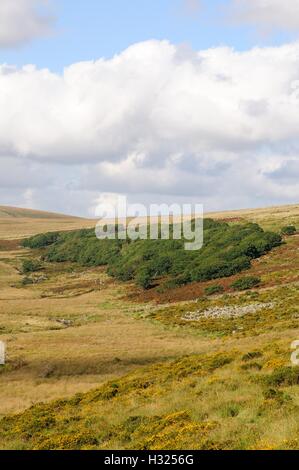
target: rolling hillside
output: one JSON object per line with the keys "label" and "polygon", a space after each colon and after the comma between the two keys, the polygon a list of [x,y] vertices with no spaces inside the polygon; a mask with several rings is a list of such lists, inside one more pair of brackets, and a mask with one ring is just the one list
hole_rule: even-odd
{"label": "rolling hillside", "polygon": [[264,229],[279,230],[282,226],[290,224],[299,225],[299,204],[293,204],[295,205],[276,206],[264,208],[250,209],[246,209],[231,211],[209,213],[207,216],[220,220],[245,220],[251,222],[260,224]]}
{"label": "rolling hillside", "polygon": [[34,235],[34,234],[47,231],[66,230],[72,230],[82,228],[88,228],[93,227],[95,223],[94,221],[77,217],[41,211],[4,206],[0,206],[0,240],[9,240],[18,239]]}
{"label": "rolling hillside", "polygon": [[61,214],[49,212],[30,209],[21,208],[6,206],[0,206],[0,218],[20,218],[43,219],[64,219],[68,218],[73,219],[78,219],[78,217],[68,216]]}
{"label": "rolling hillside", "polygon": [[[283,236],[283,243],[252,261],[247,270],[224,278],[198,281],[165,290],[160,286],[147,290],[137,287],[132,281],[124,282],[107,276],[106,267],[81,264],[69,258],[64,263],[41,259],[42,251],[29,249],[7,240],[12,233],[34,233],[83,227],[92,221],[65,217],[49,219],[6,216],[8,225],[1,225],[6,243],[0,244],[0,337],[7,345],[7,364],[0,368],[0,449],[298,449],[299,369],[291,363],[292,342],[299,339],[299,235]],[[264,229],[279,232],[284,225],[299,225],[299,205],[286,207],[211,214],[232,226],[257,221]],[[232,289],[234,283],[249,276],[260,279],[260,283],[244,290]]]}
{"label": "rolling hillside", "polygon": [[[0,240],[14,239],[18,239],[32,236],[36,234],[51,231],[70,230],[74,230],[82,228],[93,228],[96,220],[34,210],[17,208],[6,206],[0,206]],[[289,205],[270,208],[258,209],[251,209],[231,211],[206,213],[206,217],[227,221],[246,221],[260,224],[264,229],[277,230],[288,223],[292,224],[299,225],[299,205]]]}

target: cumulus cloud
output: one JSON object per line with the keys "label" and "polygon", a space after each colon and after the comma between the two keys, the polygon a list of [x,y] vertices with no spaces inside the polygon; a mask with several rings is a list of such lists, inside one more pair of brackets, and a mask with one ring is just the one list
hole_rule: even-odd
{"label": "cumulus cloud", "polygon": [[48,0],[0,0],[0,47],[12,47],[21,45],[37,37],[40,37],[49,34],[52,28],[54,19],[45,8],[47,8]]}
{"label": "cumulus cloud", "polygon": [[[4,170],[8,156],[26,164],[29,168],[34,165],[49,169],[57,178],[54,197],[58,199],[72,197],[78,206],[90,204],[102,193],[128,193],[135,197],[190,198],[206,204],[207,208],[229,208],[244,205],[296,201],[299,195],[299,184],[294,180],[272,177],[292,159],[293,165],[298,164],[299,140],[298,130],[299,114],[299,42],[274,48],[256,48],[242,53],[226,47],[197,51],[176,46],[166,41],[150,41],[134,45],[112,59],[78,63],[68,66],[61,76],[29,65],[20,69],[4,66],[0,67],[0,170]],[[38,188],[34,195],[43,201]]]}
{"label": "cumulus cloud", "polygon": [[231,0],[230,13],[233,19],[239,22],[244,23],[251,24],[257,27],[260,31],[268,32],[274,29],[280,30],[299,31],[299,0],[289,0],[285,1],[281,0]]}

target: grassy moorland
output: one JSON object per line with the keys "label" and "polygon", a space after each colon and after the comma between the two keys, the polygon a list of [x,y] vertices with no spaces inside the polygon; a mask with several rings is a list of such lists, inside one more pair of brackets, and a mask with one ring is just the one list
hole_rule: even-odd
{"label": "grassy moorland", "polygon": [[[0,336],[8,345],[8,363],[0,372],[0,399],[1,428],[0,447],[4,449],[229,449],[298,449],[299,395],[299,370],[290,363],[291,343],[299,338],[298,286],[299,282],[299,236],[284,237],[284,243],[260,257],[251,260],[251,268],[228,277],[201,281],[166,289],[162,279],[152,289],[143,290],[130,281],[125,283],[107,276],[105,267],[98,266],[84,266],[72,261],[54,262],[40,259],[42,252],[20,247],[18,242],[0,242]],[[299,225],[299,206],[285,208],[216,215],[230,225],[248,222],[259,223],[264,229],[278,231],[285,225]],[[244,278],[259,278],[259,284],[246,291],[234,289],[235,281]],[[33,261],[32,273],[28,262],[24,273],[24,259]]]}
{"label": "grassy moorland", "polygon": [[4,206],[0,206],[0,240],[13,240],[31,236],[45,231],[66,230],[73,230],[87,227],[88,228],[94,226],[94,221],[77,217],[66,216],[59,214],[33,210],[8,207]]}

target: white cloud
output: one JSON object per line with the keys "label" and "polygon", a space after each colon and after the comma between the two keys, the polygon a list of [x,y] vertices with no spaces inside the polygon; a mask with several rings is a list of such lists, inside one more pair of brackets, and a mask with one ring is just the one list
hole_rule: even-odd
{"label": "white cloud", "polygon": [[[53,18],[47,10],[47,0],[0,0],[0,47],[12,47],[24,44],[33,39],[50,33],[53,25]],[[42,8],[44,11],[40,12]]]}
{"label": "white cloud", "polygon": [[299,29],[299,0],[231,0],[231,5],[230,12],[233,18],[238,22],[252,24],[260,30],[264,32],[268,32],[273,29],[283,30],[298,31]]}
{"label": "white cloud", "polygon": [[[196,52],[175,46],[166,41],[150,41],[134,45],[112,59],[78,63],[66,68],[62,76],[30,66],[18,69],[6,66],[0,67],[0,170],[5,171],[8,156],[24,163],[28,169],[37,164],[54,180],[43,191],[53,191],[53,203],[60,211],[62,202],[72,197],[71,209],[90,206],[103,193],[128,193],[148,198],[194,198],[213,209],[294,201],[299,198],[299,184],[294,179],[278,178],[280,169],[284,170],[290,161],[298,165],[299,139],[298,131],[299,113],[299,98],[295,87],[299,77],[299,42],[275,48],[257,48],[241,53],[225,47]],[[32,170],[28,186],[37,200],[44,201],[46,197],[31,183],[35,174]]]}

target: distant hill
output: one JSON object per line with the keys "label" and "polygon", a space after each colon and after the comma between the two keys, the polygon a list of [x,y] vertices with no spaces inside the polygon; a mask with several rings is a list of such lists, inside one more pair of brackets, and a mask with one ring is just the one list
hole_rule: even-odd
{"label": "distant hill", "polygon": [[37,210],[20,208],[7,206],[0,206],[0,218],[25,218],[48,219],[64,219],[69,218],[76,219],[80,219],[79,217],[71,216],[55,213]]}
{"label": "distant hill", "polygon": [[4,206],[0,206],[0,240],[11,240],[23,238],[40,233],[58,231],[74,230],[82,228],[91,228],[95,226],[95,221],[78,217],[42,211]]}
{"label": "distant hill", "polygon": [[246,209],[240,210],[217,212],[206,214],[206,216],[219,220],[235,222],[247,221],[260,224],[264,228],[274,230],[279,230],[282,226],[290,224],[299,225],[299,204],[295,204],[291,205],[286,205],[261,208]]}
{"label": "distant hill", "polygon": [[[36,234],[55,231],[74,230],[82,228],[93,228],[95,225],[95,219],[88,219],[72,216],[30,209],[17,208],[8,206],[0,206],[0,240],[17,239],[28,237]],[[299,227],[299,204],[296,205],[282,206],[257,209],[251,209],[206,213],[205,216],[211,218],[227,222],[254,222],[259,224],[265,229],[278,230],[285,225],[292,224]],[[140,220],[146,220],[141,218]]]}

